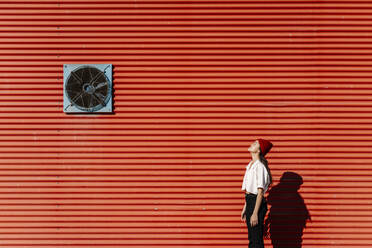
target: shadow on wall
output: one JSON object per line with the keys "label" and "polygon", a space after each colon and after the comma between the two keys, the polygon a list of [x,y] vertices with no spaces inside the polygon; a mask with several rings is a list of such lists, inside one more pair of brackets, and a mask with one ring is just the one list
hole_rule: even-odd
{"label": "shadow on wall", "polygon": [[303,231],[306,225],[307,220],[311,220],[310,215],[302,197],[301,196],[298,191],[303,183],[302,177],[298,174],[293,172],[284,172],[279,183],[271,188],[268,192],[267,202],[271,207],[266,220],[265,221],[265,236],[270,238],[273,246],[273,248],[302,248],[302,239]]}

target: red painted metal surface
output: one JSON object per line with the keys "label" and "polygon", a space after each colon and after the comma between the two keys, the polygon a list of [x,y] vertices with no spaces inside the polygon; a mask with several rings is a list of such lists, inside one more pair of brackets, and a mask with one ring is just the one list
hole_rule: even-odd
{"label": "red painted metal surface", "polygon": [[[244,193],[240,190],[246,164],[251,160],[247,148],[258,136],[274,142],[274,149],[267,155],[274,179],[274,186],[268,195],[271,239],[264,239],[268,248],[275,242],[283,247],[302,242],[302,247],[364,248],[372,246],[371,188],[372,184],[371,157],[372,132],[371,127],[372,1],[278,1],[214,0],[192,1],[163,0],[109,1],[76,0],[72,1],[3,0],[0,4],[0,247],[128,247],[173,247],[217,247],[222,248],[247,247],[247,228],[239,219],[244,202]],[[115,115],[67,115],[63,113],[63,64],[109,63],[114,65]]]}

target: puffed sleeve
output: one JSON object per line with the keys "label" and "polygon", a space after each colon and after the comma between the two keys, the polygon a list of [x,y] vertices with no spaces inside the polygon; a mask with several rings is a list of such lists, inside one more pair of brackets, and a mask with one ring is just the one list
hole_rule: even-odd
{"label": "puffed sleeve", "polygon": [[246,170],[245,173],[242,183],[242,188],[240,189],[245,190],[245,182],[247,174]]}
{"label": "puffed sleeve", "polygon": [[257,184],[257,188],[260,188],[265,189],[265,187],[267,183],[267,173],[266,169],[263,165],[259,164],[256,169],[256,176]]}

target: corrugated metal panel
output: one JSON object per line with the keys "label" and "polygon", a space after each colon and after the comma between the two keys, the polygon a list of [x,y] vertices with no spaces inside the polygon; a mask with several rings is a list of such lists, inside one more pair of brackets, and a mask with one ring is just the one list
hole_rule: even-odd
{"label": "corrugated metal panel", "polygon": [[[240,189],[246,165],[251,159],[247,149],[255,137],[270,139],[276,145],[268,156],[276,186],[268,196],[271,206],[271,234],[273,242],[303,242],[303,247],[332,247],[343,248],[372,246],[371,188],[372,184],[371,129],[372,1],[276,1],[215,0],[193,1],[117,0],[103,1],[81,0],[68,1],[30,0],[6,0],[0,2],[0,88],[0,247],[7,247],[218,247],[222,248],[247,247],[247,228],[239,219],[245,196]],[[115,115],[80,116],[63,114],[63,63],[110,63],[114,64]],[[302,232],[307,208],[312,220]],[[302,177],[303,183],[297,193],[296,184]],[[267,247],[271,247],[271,240],[266,239]]]}

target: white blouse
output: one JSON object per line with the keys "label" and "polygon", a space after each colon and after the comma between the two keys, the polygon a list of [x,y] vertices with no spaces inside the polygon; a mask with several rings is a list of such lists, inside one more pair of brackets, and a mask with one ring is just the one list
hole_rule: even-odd
{"label": "white blouse", "polygon": [[[253,164],[252,163],[252,160],[246,167],[246,169],[242,185],[242,190],[250,192],[254,194],[258,194],[258,188],[263,188],[265,194],[267,192],[268,186],[270,182],[270,178],[265,166],[258,158]],[[251,164],[251,168],[248,168]]]}

